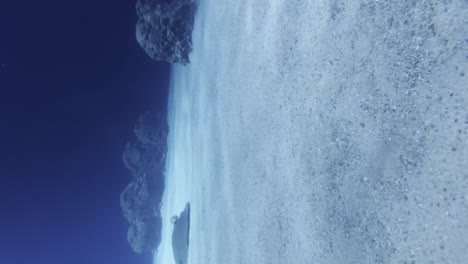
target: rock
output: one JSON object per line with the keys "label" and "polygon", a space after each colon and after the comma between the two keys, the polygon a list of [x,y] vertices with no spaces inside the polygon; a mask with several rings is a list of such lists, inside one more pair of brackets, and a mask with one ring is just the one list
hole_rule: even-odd
{"label": "rock", "polygon": [[188,259],[189,244],[190,224],[190,205],[188,202],[185,207],[184,211],[181,212],[179,217],[172,217],[170,221],[174,221],[174,227],[172,235],[172,242],[173,254],[175,261],[175,263],[180,264],[186,264]]}
{"label": "rock", "polygon": [[133,222],[128,231],[127,236],[128,241],[132,248],[136,253],[140,253],[151,252],[156,255],[157,249],[161,241],[161,237],[162,221],[161,217],[156,216],[154,217],[149,217],[137,220]]}
{"label": "rock", "polygon": [[148,176],[158,174],[162,174],[164,170],[166,149],[165,145],[161,146],[150,144],[145,144],[135,139],[128,142],[125,147],[122,159],[125,165],[131,173],[135,178],[141,177],[146,175]]}
{"label": "rock", "polygon": [[134,177],[140,177],[144,175],[154,175],[156,172],[159,175],[164,173],[165,157],[167,150],[167,141],[168,125],[164,116],[160,113],[153,111],[148,111],[139,116],[134,129],[135,139],[131,140],[126,144],[123,155],[123,161],[126,166]]}
{"label": "rock", "polygon": [[189,64],[189,54],[192,49],[192,42],[191,37],[193,28],[196,5],[194,1],[189,0],[181,1],[159,0],[139,0],[136,5],[137,14],[139,18],[136,27],[136,38],[139,44],[152,59],[160,61],[167,61],[171,63]]}
{"label": "rock", "polygon": [[[131,225],[128,234],[128,240],[133,250],[137,253],[149,252],[150,251],[154,253],[160,242],[161,238],[160,234],[161,230],[162,222],[160,215],[160,201],[161,203],[164,187],[164,178],[159,169],[152,172],[136,172],[137,177],[134,178],[121,194],[120,201],[122,211],[125,218]],[[143,165],[146,169],[151,168],[151,165]],[[149,163],[151,159],[142,159]],[[138,170],[138,163],[135,163],[137,168]]]}
{"label": "rock", "polygon": [[158,112],[152,111],[147,111],[140,115],[137,121],[134,129],[134,133],[137,139],[144,144],[150,144],[160,146],[159,150],[165,152],[167,151],[167,141],[168,125],[166,119],[164,115]]}
{"label": "rock", "polygon": [[155,182],[147,177],[142,177],[133,180],[124,190],[121,194],[120,199],[120,203],[123,214],[129,223],[131,223],[137,220],[149,217],[153,217],[159,215],[159,204],[161,194],[156,191],[158,188]]}
{"label": "rock", "polygon": [[120,202],[123,214],[126,219],[131,225],[128,232],[128,240],[133,250],[138,253],[141,253],[150,251],[154,253],[160,242],[161,238],[160,234],[162,225],[162,220],[160,216],[160,205],[164,189],[164,175],[165,161],[167,149],[167,139],[168,127],[167,122],[161,114],[149,111],[142,114],[139,118],[134,129],[135,137],[126,144],[122,159],[125,165],[129,170],[133,177],[133,179],[120,195]]}

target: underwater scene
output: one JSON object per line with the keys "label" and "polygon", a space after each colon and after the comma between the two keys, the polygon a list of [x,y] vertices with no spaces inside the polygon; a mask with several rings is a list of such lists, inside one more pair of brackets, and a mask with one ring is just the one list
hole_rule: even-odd
{"label": "underwater scene", "polygon": [[[68,190],[46,201],[75,201],[77,213],[63,219],[48,214],[44,219],[62,219],[63,228],[46,234],[65,234],[77,241],[62,260],[42,253],[64,239],[47,240],[36,255],[43,259],[39,263],[77,263],[226,264],[281,264],[468,263],[468,54],[468,2],[464,0],[396,0],[137,0],[118,7],[107,15],[111,21],[121,21],[120,25],[104,26],[96,31],[96,44],[82,45],[84,49],[113,49],[107,45],[119,42],[105,31],[126,33],[106,60],[122,68],[97,67],[92,72],[115,81],[102,86],[111,87],[95,103],[83,102],[83,120],[94,120],[88,132],[74,127],[76,135],[65,141],[89,147],[66,156],[68,147],[57,148],[54,165],[83,159],[75,171],[82,176],[103,166],[101,175],[114,175],[101,184],[94,179],[52,178],[42,190]],[[20,256],[6,246],[3,254],[0,249],[0,263],[31,263],[19,261]],[[89,219],[90,225],[78,229],[74,219]],[[0,79],[12,67],[9,61],[0,68]],[[95,78],[92,73],[82,73],[76,79]],[[79,135],[97,139],[91,144],[81,140]],[[97,60],[79,65],[99,65],[99,55],[93,55]],[[5,162],[3,175],[15,171]],[[43,230],[53,220],[44,220],[38,230]],[[17,237],[5,228],[4,237]],[[7,208],[19,208],[19,199]],[[96,165],[86,165],[85,160],[96,160]],[[50,102],[60,102],[66,97],[56,97]],[[73,125],[87,125],[76,118]],[[104,255],[101,261],[96,256],[98,251]]]}
{"label": "underwater scene", "polygon": [[[153,263],[201,263],[464,263],[468,258],[468,84],[466,75],[468,52],[467,26],[468,12],[466,1],[214,1],[204,1],[180,3],[193,9],[192,51],[172,66],[168,112],[167,157],[165,171],[165,190],[161,202],[162,238]],[[180,238],[175,237],[178,226],[169,221],[172,215],[183,214],[186,203],[190,203],[190,226]],[[175,240],[188,236],[183,254]],[[176,43],[176,47],[184,46],[185,39]]]}

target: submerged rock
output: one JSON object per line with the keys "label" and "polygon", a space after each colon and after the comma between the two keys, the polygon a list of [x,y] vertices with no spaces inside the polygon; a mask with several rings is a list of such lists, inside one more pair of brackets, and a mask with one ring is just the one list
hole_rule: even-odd
{"label": "submerged rock", "polygon": [[129,184],[120,195],[120,203],[123,214],[126,219],[131,225],[128,231],[128,240],[133,250],[138,253],[148,252],[149,251],[154,253],[160,242],[162,221],[160,215],[160,205],[162,198],[164,187],[164,171],[167,148],[167,137],[168,127],[167,122],[161,114],[154,112],[145,112],[139,118],[134,128],[135,137],[126,144],[122,159],[125,165],[129,170],[134,179]]}
{"label": "submerged rock", "polygon": [[128,241],[132,248],[136,253],[153,252],[151,253],[156,254],[157,248],[161,241],[161,237],[162,219],[158,216],[153,217],[149,217],[137,220],[133,222],[128,231],[127,236]]}
{"label": "submerged rock", "polygon": [[196,5],[194,1],[190,0],[179,1],[161,0],[139,0],[136,5],[137,14],[139,18],[136,27],[136,38],[139,44],[152,59],[160,61],[167,61],[171,63],[189,64],[189,54],[192,49],[192,42],[191,37],[193,28]]}
{"label": "submerged rock", "polygon": [[126,144],[122,158],[125,165],[129,170],[134,177],[136,178],[144,176],[149,176],[159,172],[163,171],[163,167],[165,159],[166,145],[161,145],[145,144],[138,140],[135,139],[130,141]]}
{"label": "submerged rock", "polygon": [[137,121],[134,129],[134,133],[137,139],[144,144],[150,144],[158,146],[161,146],[160,151],[166,152],[167,139],[168,125],[165,116],[161,113],[153,111],[147,111],[140,115]]}
{"label": "submerged rock", "polygon": [[160,200],[158,193],[154,190],[158,189],[154,180],[147,177],[142,177],[133,180],[124,190],[121,194],[120,199],[120,203],[122,210],[124,216],[129,223],[132,223],[137,220],[148,217],[153,217],[159,215],[159,205],[158,200]]}

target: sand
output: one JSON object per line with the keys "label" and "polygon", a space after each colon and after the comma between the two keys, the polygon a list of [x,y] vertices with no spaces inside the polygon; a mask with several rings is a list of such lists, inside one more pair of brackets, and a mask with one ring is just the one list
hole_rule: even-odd
{"label": "sand", "polygon": [[172,263],[170,217],[183,209],[187,200],[191,203],[190,249],[187,263],[234,263],[463,263],[468,257],[468,151],[467,26],[467,1],[331,1],[201,0],[193,34],[194,48],[189,67],[174,66],[169,109],[170,127],[166,190],[163,207],[163,243],[154,263]]}

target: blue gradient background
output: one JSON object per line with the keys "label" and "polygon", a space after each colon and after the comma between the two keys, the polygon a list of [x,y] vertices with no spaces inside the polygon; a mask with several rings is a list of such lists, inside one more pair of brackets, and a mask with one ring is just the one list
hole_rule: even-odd
{"label": "blue gradient background", "polygon": [[134,123],[139,113],[155,105],[162,110],[166,109],[169,64],[152,62],[138,46],[134,36],[136,17],[133,1],[4,1],[0,2],[0,188],[0,264],[45,263],[93,263],[134,264],[151,262],[151,255],[134,255],[127,242],[126,233],[128,226],[120,212],[119,195],[130,179],[121,161],[121,155],[125,142],[130,138]]}

